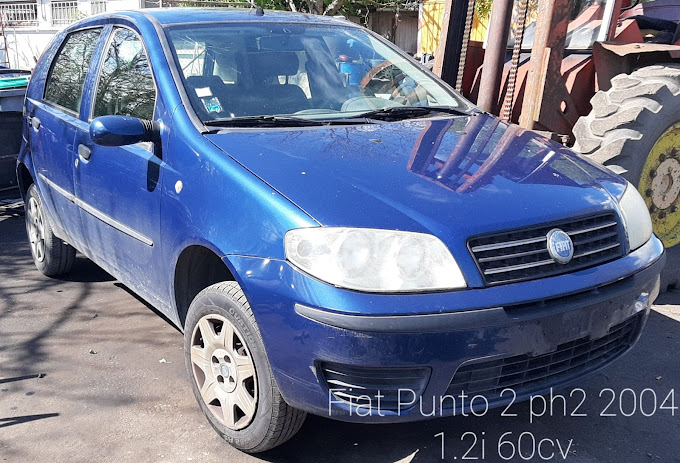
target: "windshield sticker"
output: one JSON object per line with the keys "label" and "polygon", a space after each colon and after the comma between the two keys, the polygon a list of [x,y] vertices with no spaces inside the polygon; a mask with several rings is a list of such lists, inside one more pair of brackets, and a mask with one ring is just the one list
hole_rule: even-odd
{"label": "windshield sticker", "polygon": [[204,98],[202,99],[205,109],[210,113],[217,112],[221,112],[222,108],[220,103],[217,97],[214,97],[210,98]]}
{"label": "windshield sticker", "polygon": [[210,87],[203,87],[201,88],[196,88],[195,90],[198,97],[201,98],[209,97],[213,95],[211,90]]}

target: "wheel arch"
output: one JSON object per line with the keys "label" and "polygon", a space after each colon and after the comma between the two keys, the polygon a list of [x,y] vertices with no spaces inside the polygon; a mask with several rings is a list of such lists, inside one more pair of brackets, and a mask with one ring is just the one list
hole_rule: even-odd
{"label": "wheel arch", "polygon": [[35,180],[28,167],[25,163],[19,162],[16,169],[19,188],[22,199],[25,199],[30,185],[35,183]]}
{"label": "wheel arch", "polygon": [[654,65],[675,64],[680,63],[678,55],[680,51],[680,46],[650,43],[610,43],[596,42],[593,47],[593,57],[596,73],[598,90],[608,90],[612,87],[611,82],[614,77],[621,74],[629,74],[638,69]]}
{"label": "wheel arch", "polygon": [[216,283],[227,281],[237,281],[233,267],[228,264],[228,259],[222,256],[221,253],[208,244],[204,243],[193,243],[185,246],[179,254],[176,260],[173,282],[173,296],[179,324],[183,328],[185,324],[187,313],[190,305],[194,298],[204,289]]}

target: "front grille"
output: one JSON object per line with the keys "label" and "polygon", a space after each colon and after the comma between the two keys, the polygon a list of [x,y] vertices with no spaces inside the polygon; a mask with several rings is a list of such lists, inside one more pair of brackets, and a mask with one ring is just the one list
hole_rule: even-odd
{"label": "front grille", "polygon": [[[446,393],[457,396],[463,393],[471,396],[478,395],[486,397],[489,402],[501,399],[501,392],[505,389],[512,389],[517,396],[533,393],[570,380],[604,365],[626,351],[635,340],[640,322],[640,315],[631,317],[626,321],[611,328],[608,334],[596,340],[583,338],[559,345],[554,352],[538,356],[520,355],[489,361],[464,365],[457,370]],[[502,398],[508,398],[511,394],[505,393]]]}
{"label": "front grille", "polygon": [[[388,369],[374,368],[360,368],[337,364],[323,363],[321,367],[321,372],[329,390],[337,400],[356,406],[360,406],[365,410],[369,408],[377,410],[379,405],[381,411],[399,411],[410,407],[422,394],[429,378],[430,368],[392,368]],[[399,394],[401,389],[401,399]]]}
{"label": "front grille", "polygon": [[[546,277],[597,265],[621,256],[623,252],[623,241],[616,216],[612,212],[602,215],[504,232],[485,235],[472,238],[468,241],[468,246],[487,285],[494,285]],[[554,228],[559,228],[570,236],[574,245],[574,256],[568,264],[561,264],[552,259],[547,250],[547,233]]]}

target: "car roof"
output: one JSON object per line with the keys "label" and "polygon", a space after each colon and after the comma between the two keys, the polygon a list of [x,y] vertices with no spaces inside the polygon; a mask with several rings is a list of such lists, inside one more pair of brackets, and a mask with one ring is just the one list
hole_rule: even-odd
{"label": "car roof", "polygon": [[[341,17],[333,17],[274,10],[261,10],[254,8],[236,8],[206,7],[202,8],[186,7],[176,7],[174,8],[153,8],[134,11],[127,11],[115,12],[111,16],[136,18],[140,13],[145,16],[154,18],[163,26],[170,26],[176,24],[207,23],[213,23],[239,21],[251,21],[256,23],[269,22],[293,22],[327,24],[354,24]],[[264,13],[258,14],[258,10]]]}

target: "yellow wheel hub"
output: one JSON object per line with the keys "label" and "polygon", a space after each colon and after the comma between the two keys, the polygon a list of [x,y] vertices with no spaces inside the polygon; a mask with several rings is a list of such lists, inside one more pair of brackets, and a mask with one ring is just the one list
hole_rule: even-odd
{"label": "yellow wheel hub", "polygon": [[680,242],[680,211],[678,207],[680,191],[680,122],[669,128],[657,141],[648,156],[643,169],[638,187],[643,196],[651,214],[654,231],[666,247],[672,247]]}

